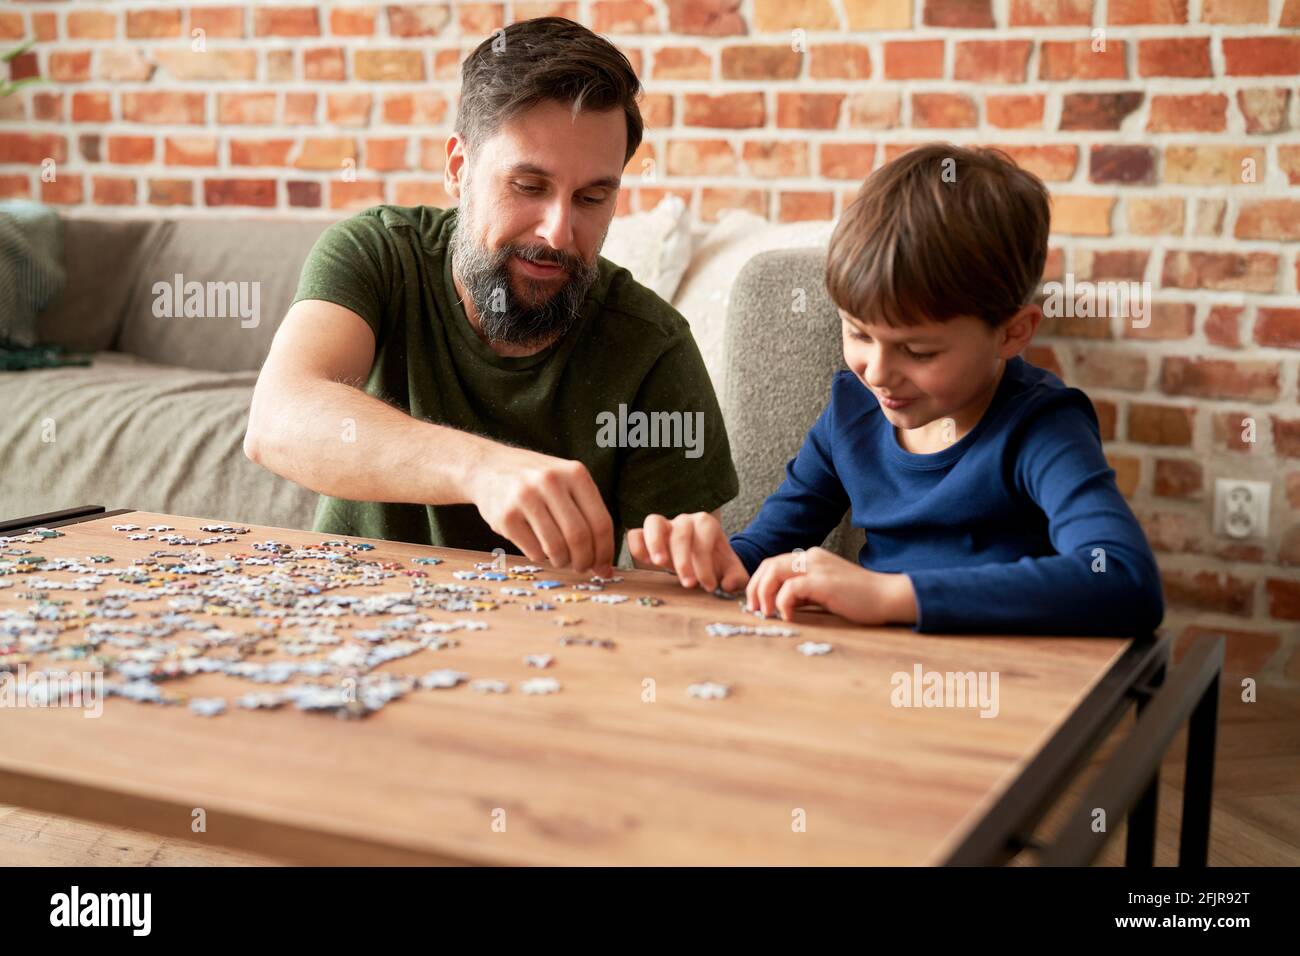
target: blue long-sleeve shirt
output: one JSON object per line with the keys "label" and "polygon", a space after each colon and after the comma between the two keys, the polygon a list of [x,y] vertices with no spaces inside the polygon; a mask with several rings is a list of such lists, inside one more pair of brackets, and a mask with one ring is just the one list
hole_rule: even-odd
{"label": "blue long-sleeve shirt", "polygon": [[972,430],[948,448],[928,455],[904,451],[873,394],[848,370],[834,377],[829,403],[786,468],[786,478],[746,529],[730,537],[731,545],[751,574],[765,557],[819,546],[851,508],[851,523],[867,532],[858,563],[873,571],[909,574],[918,604],[917,632],[1037,633],[1140,636],[1155,630],[1163,616],[1162,590],[1154,555],[1104,456],[1095,410],[1086,394],[1018,357],[1009,361],[988,409]]}

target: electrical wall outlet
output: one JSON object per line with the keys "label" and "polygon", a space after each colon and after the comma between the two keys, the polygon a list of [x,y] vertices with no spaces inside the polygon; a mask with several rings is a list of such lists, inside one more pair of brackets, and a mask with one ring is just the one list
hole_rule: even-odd
{"label": "electrical wall outlet", "polygon": [[1215,483],[1214,533],[1238,539],[1267,537],[1271,485],[1267,482],[1219,478]]}

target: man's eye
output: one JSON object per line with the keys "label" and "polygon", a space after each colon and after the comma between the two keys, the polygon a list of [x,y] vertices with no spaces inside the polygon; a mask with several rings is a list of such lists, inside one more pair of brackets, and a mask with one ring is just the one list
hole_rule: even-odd
{"label": "man's eye", "polygon": [[588,196],[584,197],[584,201],[587,205],[594,206],[604,204],[606,197],[603,196],[599,197]]}
{"label": "man's eye", "polygon": [[541,187],[527,185],[516,182],[515,186],[520,192],[531,195],[542,191]]}

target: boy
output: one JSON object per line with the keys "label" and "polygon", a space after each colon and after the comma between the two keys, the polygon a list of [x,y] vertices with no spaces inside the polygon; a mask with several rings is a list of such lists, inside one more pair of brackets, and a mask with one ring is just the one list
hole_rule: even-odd
{"label": "boy", "polygon": [[[812,603],[866,626],[906,622],[925,632],[965,631],[1141,635],[1156,628],[1164,615],[1161,584],[1153,555],[1104,458],[1096,415],[1087,395],[1021,359],[1043,314],[1032,301],[1045,264],[1049,224],[1048,195],[1042,183],[998,152],[936,144],[913,149],[870,176],[835,230],[828,248],[826,286],[841,315],[846,371],[835,375],[828,404],[786,470],[786,478],[748,527],[728,539],[711,515],[651,516],[629,535],[629,550],[638,563],[672,569],[686,587],[737,589],[745,582],[749,609],[789,620],[796,605]],[[852,522],[868,534],[856,565],[818,547],[851,508]]]}

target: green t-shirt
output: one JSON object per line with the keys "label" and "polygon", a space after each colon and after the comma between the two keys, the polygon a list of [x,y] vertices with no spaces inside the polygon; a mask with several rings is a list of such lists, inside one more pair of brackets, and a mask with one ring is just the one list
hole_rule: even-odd
{"label": "green t-shirt", "polygon": [[[336,303],[360,315],[376,334],[375,358],[363,390],[417,418],[586,465],[614,522],[616,557],[626,528],[640,527],[646,515],[715,510],[738,493],[738,481],[717,399],[687,322],[669,304],[635,281],[627,270],[599,257],[598,277],[588,293],[580,319],[564,336],[534,356],[501,358],[473,332],[453,283],[449,240],[457,222],[456,209],[380,206],[329,227],[317,241],[304,266],[294,302],[313,299]],[[500,547],[515,555],[520,549],[491,530],[473,505],[441,506],[350,501],[322,495],[313,527],[317,531],[487,551]],[[658,428],[636,430],[637,413],[680,413],[703,427],[690,448],[662,446],[691,437],[679,427],[673,435],[661,415]]]}

